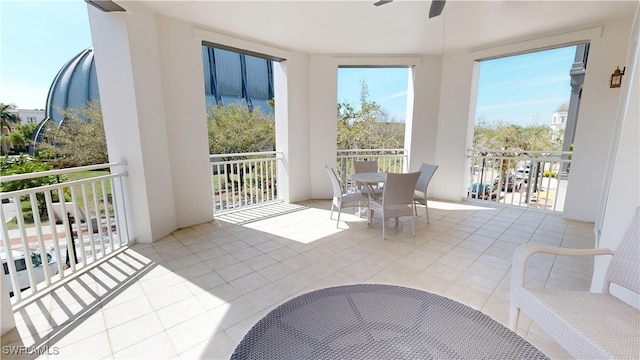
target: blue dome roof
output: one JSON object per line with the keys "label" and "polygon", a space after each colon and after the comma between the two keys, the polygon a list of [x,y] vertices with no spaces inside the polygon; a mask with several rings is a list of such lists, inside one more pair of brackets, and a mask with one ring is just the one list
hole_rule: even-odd
{"label": "blue dome roof", "polygon": [[45,119],[51,119],[58,127],[65,118],[59,111],[69,108],[74,108],[78,109],[87,107],[88,101],[99,100],[99,94],[94,57],[93,48],[87,48],[67,62],[61,69],[56,76],[50,87],[46,103],[45,112]]}
{"label": "blue dome roof", "polygon": [[99,100],[99,93],[94,58],[93,48],[87,48],[67,62],[58,73],[51,84],[48,94],[45,109],[45,116],[44,120],[40,122],[33,135],[34,140],[41,141],[46,128],[52,121],[55,127],[59,127],[65,119],[61,112],[66,109],[84,109],[89,101]]}

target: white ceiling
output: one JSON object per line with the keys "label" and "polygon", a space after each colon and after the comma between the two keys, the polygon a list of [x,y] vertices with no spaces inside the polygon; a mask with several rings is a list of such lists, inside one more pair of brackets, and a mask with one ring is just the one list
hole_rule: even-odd
{"label": "white ceiling", "polygon": [[[475,49],[505,44],[527,39],[601,25],[607,20],[633,18],[639,0],[613,1],[534,1],[512,0],[490,1],[478,0],[472,1],[448,0],[441,16],[428,19],[430,0],[397,0],[379,7],[372,5],[377,0],[327,1],[298,0],[294,1],[243,1],[196,0],[192,1],[142,1],[144,5],[157,13],[191,22],[200,27],[236,37],[286,49],[292,49],[308,53],[385,55],[398,54],[430,54],[467,49]],[[126,1],[116,1],[126,8]]]}

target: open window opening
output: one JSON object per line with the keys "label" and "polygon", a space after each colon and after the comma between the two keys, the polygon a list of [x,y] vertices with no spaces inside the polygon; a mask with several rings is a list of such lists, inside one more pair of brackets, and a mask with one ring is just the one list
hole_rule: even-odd
{"label": "open window opening", "polygon": [[405,128],[407,109],[407,95],[411,68],[406,66],[396,67],[375,67],[341,66],[338,69],[337,130],[338,168],[344,177],[353,172],[352,165],[354,160],[377,160],[379,170],[390,172],[401,172],[406,170],[408,157],[405,145]]}
{"label": "open window opening", "polygon": [[471,155],[470,182],[467,197],[521,206],[531,206],[553,211],[562,211],[569,177],[574,138],[578,122],[582,86],[586,72],[589,44],[584,43],[504,57],[480,60],[476,115]]}
{"label": "open window opening", "polygon": [[275,101],[273,71],[273,59],[259,54],[245,52],[232,48],[203,43],[202,47],[205,93],[207,108],[207,123],[211,172],[214,197],[214,212],[218,213],[243,207],[279,200],[277,189],[277,163],[275,127]]}

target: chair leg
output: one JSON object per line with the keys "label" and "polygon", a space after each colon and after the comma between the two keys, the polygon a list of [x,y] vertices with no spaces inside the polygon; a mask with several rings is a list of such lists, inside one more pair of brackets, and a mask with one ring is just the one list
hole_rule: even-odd
{"label": "chair leg", "polygon": [[414,213],[417,217],[417,203],[415,200],[413,203]]}
{"label": "chair leg", "polygon": [[341,209],[342,208],[338,209],[338,215],[336,224],[336,228],[340,227],[339,226],[340,217],[341,213]]}
{"label": "chair leg", "polygon": [[428,225],[430,223],[429,216],[429,211],[427,203],[428,203],[426,199],[425,200],[425,208],[427,220]]}
{"label": "chair leg", "polygon": [[411,219],[412,225],[412,236],[415,237],[415,225],[414,221],[415,217],[416,216],[412,215],[412,221]]}
{"label": "chair leg", "polygon": [[382,225],[383,239],[384,240],[386,239],[385,224],[386,220],[383,215],[382,221]]}
{"label": "chair leg", "polygon": [[511,305],[510,310],[509,327],[512,331],[517,332],[518,322],[519,322],[520,308],[512,306]]}

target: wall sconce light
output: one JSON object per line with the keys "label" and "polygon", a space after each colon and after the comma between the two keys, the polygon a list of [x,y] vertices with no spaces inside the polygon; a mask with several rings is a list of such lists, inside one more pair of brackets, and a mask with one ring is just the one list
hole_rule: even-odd
{"label": "wall sconce light", "polygon": [[620,70],[618,66],[614,72],[612,74],[610,80],[610,88],[619,88],[621,85],[622,76],[625,74],[626,67],[624,67],[622,71]]}

